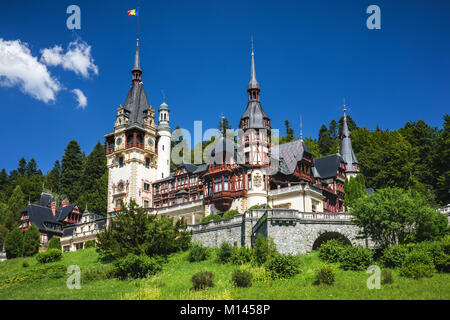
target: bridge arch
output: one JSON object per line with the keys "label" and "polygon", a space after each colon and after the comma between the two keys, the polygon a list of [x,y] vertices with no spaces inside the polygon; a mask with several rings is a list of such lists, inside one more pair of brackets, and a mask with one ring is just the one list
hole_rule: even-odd
{"label": "bridge arch", "polygon": [[312,246],[312,250],[318,250],[322,244],[323,244],[327,241],[333,239],[340,241],[345,245],[352,245],[352,243],[348,238],[347,236],[339,232],[331,231],[322,231],[324,232],[320,232],[318,237],[314,241]]}

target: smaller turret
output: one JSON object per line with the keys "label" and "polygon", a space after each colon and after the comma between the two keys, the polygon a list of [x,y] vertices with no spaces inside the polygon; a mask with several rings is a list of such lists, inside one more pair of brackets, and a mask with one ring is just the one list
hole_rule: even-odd
{"label": "smaller turret", "polygon": [[351,138],[350,132],[348,128],[347,122],[346,107],[345,100],[344,102],[344,113],[342,138],[341,149],[341,156],[346,166],[346,171],[345,169],[346,177],[349,178],[352,176],[356,176],[359,172],[359,164],[357,159],[352,148]]}
{"label": "smaller turret", "polygon": [[158,160],[157,175],[157,179],[163,179],[169,177],[170,173],[170,165],[171,143],[171,129],[169,123],[169,114],[170,110],[168,106],[165,101],[165,96],[163,96],[163,102],[159,108],[159,123],[157,132],[158,138]]}

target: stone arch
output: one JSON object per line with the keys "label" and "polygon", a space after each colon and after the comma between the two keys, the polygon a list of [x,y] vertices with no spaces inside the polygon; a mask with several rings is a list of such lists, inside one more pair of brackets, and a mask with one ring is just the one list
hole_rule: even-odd
{"label": "stone arch", "polygon": [[331,231],[325,231],[319,234],[319,235],[314,242],[311,250],[315,250],[319,249],[322,244],[329,240],[334,239],[342,241],[345,245],[352,245],[352,243],[347,236],[339,232]]}

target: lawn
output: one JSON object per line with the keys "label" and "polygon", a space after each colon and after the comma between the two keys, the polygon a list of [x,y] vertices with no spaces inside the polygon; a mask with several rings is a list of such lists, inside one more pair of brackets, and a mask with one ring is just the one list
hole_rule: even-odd
{"label": "lawn", "polygon": [[[250,265],[239,266],[215,263],[213,254],[206,261],[193,263],[188,262],[186,252],[171,255],[162,272],[156,276],[145,279],[135,280],[101,279],[83,279],[80,289],[69,290],[65,284],[69,275],[60,271],[47,271],[77,264],[84,275],[93,270],[104,272],[111,265],[99,263],[95,249],[85,249],[76,252],[64,253],[61,261],[42,265],[37,262],[34,257],[12,259],[0,263],[0,299],[127,299],[165,299],[284,299],[342,299],[346,300],[369,299],[395,300],[400,299],[450,299],[450,275],[435,273],[433,277],[416,280],[403,278],[394,270],[394,283],[387,285],[381,285],[381,289],[369,290],[365,284],[369,275],[364,272],[344,271],[333,265],[336,272],[336,283],[332,286],[313,286],[315,271],[323,263],[315,252],[297,257],[301,262],[301,273],[288,280],[269,280],[264,275],[264,270]],[[212,271],[215,275],[215,287],[206,290],[192,291],[191,275],[204,270]],[[234,288],[230,280],[232,272],[239,268],[248,269],[254,273],[253,287],[248,288]],[[28,263],[28,267],[23,266],[24,261]],[[32,274],[42,274],[33,278]]]}

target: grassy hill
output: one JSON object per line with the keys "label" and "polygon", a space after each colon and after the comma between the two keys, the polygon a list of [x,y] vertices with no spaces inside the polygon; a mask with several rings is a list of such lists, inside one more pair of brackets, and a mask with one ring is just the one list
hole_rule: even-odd
{"label": "grassy hill", "polygon": [[[313,286],[315,270],[324,263],[319,259],[316,252],[299,256],[302,272],[290,280],[269,280],[264,275],[264,268],[254,268],[250,265],[238,266],[227,264],[223,265],[215,263],[213,254],[207,261],[192,263],[187,261],[187,252],[170,255],[168,263],[164,265],[163,272],[156,276],[147,279],[131,280],[106,279],[104,275],[110,265],[99,263],[95,249],[87,249],[76,252],[63,253],[61,261],[42,265],[38,263],[34,257],[12,259],[0,263],[0,299],[169,299],[388,299],[450,299],[450,275],[435,273],[433,277],[417,280],[402,278],[394,270],[394,283],[387,285],[382,285],[380,290],[368,290],[365,284],[369,275],[364,272],[344,271],[335,266],[336,282],[333,286]],[[193,292],[190,280],[193,274],[204,270],[212,271],[215,275],[215,288]],[[230,280],[232,272],[238,268],[250,269],[254,274],[253,286],[249,288],[234,288]],[[65,284],[69,275],[65,271],[67,266],[77,264],[82,269],[82,280],[81,289],[69,290]],[[23,267],[25,261],[29,266]]]}

